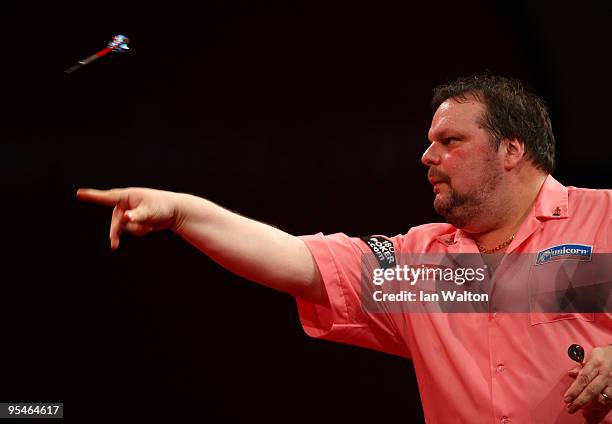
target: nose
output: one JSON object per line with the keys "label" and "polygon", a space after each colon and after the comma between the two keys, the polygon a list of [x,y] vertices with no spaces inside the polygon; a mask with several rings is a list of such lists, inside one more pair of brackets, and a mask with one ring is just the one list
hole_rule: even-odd
{"label": "nose", "polygon": [[436,143],[431,143],[430,145],[423,154],[421,159],[422,163],[426,166],[439,165],[440,163],[440,156],[436,148]]}

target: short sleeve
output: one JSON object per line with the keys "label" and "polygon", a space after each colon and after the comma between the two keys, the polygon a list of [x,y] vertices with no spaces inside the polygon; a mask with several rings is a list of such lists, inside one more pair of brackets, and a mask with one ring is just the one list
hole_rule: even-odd
{"label": "short sleeve", "polygon": [[[361,305],[360,293],[363,263],[363,255],[371,252],[365,241],[339,233],[325,236],[320,234],[300,237],[310,250],[320,271],[327,294],[328,304],[324,306],[297,298],[298,311],[303,328],[309,336],[368,348],[404,357],[410,357],[410,351],[404,337],[399,330],[400,322],[398,316],[364,311]],[[394,245],[397,241],[391,238]]]}

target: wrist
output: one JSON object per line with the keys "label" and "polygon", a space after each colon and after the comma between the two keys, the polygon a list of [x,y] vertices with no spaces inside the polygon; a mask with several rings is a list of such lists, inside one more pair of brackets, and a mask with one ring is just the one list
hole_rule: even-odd
{"label": "wrist", "polygon": [[184,233],[196,227],[201,228],[212,220],[214,215],[215,205],[206,199],[191,194],[183,193],[173,193],[172,208],[173,206],[173,222],[171,226],[172,231],[180,235],[184,235]]}
{"label": "wrist", "polygon": [[185,203],[189,200],[185,197],[190,196],[184,193],[177,193],[173,192],[171,195],[172,199],[171,205],[172,211],[172,222],[170,228],[174,233],[180,234],[185,225],[185,222],[187,218]]}

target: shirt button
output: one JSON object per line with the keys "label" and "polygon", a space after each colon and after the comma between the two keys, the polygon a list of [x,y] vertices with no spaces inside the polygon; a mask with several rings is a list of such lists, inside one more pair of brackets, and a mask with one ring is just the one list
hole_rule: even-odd
{"label": "shirt button", "polygon": [[503,424],[509,424],[511,422],[507,416],[502,416],[500,422]]}
{"label": "shirt button", "polygon": [[498,365],[496,369],[497,372],[500,373],[504,371],[505,369],[504,365],[502,364],[498,364]]}

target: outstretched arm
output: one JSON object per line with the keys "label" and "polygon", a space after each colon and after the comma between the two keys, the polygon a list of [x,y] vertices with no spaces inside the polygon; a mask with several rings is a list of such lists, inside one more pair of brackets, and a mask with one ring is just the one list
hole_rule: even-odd
{"label": "outstretched arm", "polygon": [[231,212],[205,199],[193,195],[143,188],[126,188],[107,190],[81,189],[77,190],[77,197],[82,200],[100,204],[113,208],[109,237],[112,249],[117,249],[122,231],[138,235],[144,235],[155,230],[171,229],[218,263],[234,273],[261,284],[316,303],[324,303],[327,298],[318,268],[310,252],[302,240],[278,229]]}

